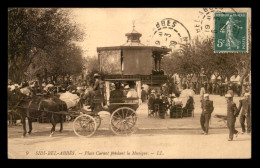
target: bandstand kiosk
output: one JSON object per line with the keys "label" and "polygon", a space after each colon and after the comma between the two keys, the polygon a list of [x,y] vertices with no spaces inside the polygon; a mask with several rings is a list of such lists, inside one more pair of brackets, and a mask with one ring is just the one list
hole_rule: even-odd
{"label": "bandstand kiosk", "polygon": [[[127,38],[126,43],[120,46],[100,47],[97,48],[99,64],[100,66],[100,72],[106,74],[104,78],[106,84],[106,88],[109,88],[109,80],[113,81],[118,80],[133,80],[136,82],[137,90],[139,98],[141,98],[141,85],[146,84],[150,86],[160,86],[167,82],[167,77],[164,73],[161,68],[161,61],[164,55],[168,54],[172,50],[168,48],[163,48],[152,46],[146,46],[140,42],[140,38],[142,35],[141,33],[137,32],[133,25],[133,30],[129,33],[124,34]],[[109,100],[109,94],[107,90],[107,95],[107,100]]]}

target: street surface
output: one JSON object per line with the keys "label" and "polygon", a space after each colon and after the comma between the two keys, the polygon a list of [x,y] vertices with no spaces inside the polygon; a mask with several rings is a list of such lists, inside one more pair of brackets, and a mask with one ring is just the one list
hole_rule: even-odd
{"label": "street surface", "polygon": [[[99,158],[100,159],[107,158],[105,159],[123,158],[148,159],[152,158],[157,159],[176,158],[251,158],[251,136],[247,134],[240,135],[232,141],[228,141],[228,130],[225,121],[217,118],[212,117],[208,136],[201,133],[199,118],[201,112],[198,94],[195,97],[195,118],[190,117],[178,119],[170,119],[168,115],[165,119],[147,118],[147,103],[142,104],[137,111],[138,119],[137,125],[138,129],[136,133],[130,136],[116,136],[109,128],[110,113],[106,112],[99,112],[102,122],[100,127],[93,136],[89,138],[79,137],[75,135],[72,128],[73,122],[64,122],[64,132],[59,133],[59,124],[57,124],[55,133],[53,137],[49,137],[51,127],[51,123],[42,123],[34,122],[32,134],[21,139],[22,131],[22,126],[8,126],[8,158],[31,158],[40,159],[44,158],[55,159],[59,158],[68,159],[78,158],[85,159]],[[218,114],[225,115],[226,111],[226,105],[224,97],[216,96],[212,95],[211,98],[214,102],[215,109],[212,115]],[[241,131],[240,125],[237,118],[236,126],[238,131]],[[238,104],[239,97],[234,97],[235,101]]]}
{"label": "street surface", "polygon": [[96,158],[97,159],[128,158],[143,159],[151,158],[158,159],[175,158],[173,159],[181,158],[251,158],[251,137],[246,134],[240,135],[232,141],[227,141],[228,137],[228,133],[226,129],[212,129],[208,135],[202,135],[200,130],[140,130],[136,133],[130,136],[116,136],[110,131],[103,130],[98,130],[94,136],[87,138],[77,137],[74,132],[65,130],[62,134],[57,132],[54,137],[47,137],[48,132],[35,133],[24,138],[20,138],[20,134],[14,133],[9,137],[8,149],[8,154],[9,158],[20,158],[41,159],[45,158],[52,159],[62,158],[71,159],[75,158],[86,159]]}

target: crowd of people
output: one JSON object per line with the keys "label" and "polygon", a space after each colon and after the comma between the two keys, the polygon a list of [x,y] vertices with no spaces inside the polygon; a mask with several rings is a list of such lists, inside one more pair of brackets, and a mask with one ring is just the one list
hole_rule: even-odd
{"label": "crowd of people", "polygon": [[[240,132],[239,131],[235,129],[236,118],[239,116],[239,120],[241,125],[242,132],[241,133],[243,134],[247,132],[247,133],[251,135],[251,101],[250,94],[251,93],[248,92],[244,93],[243,98],[239,100],[239,103],[238,108],[235,102],[233,102],[233,98],[232,94],[229,93],[225,94],[225,96],[227,104],[227,127],[229,130],[229,137],[228,141],[233,141],[234,136],[234,134],[236,138]],[[209,121],[212,113],[214,109],[213,105],[213,101],[209,100],[209,96],[208,94],[204,94],[204,100],[201,100],[202,104],[202,112],[200,121],[203,132],[203,134],[207,135],[208,133],[209,125]],[[245,119],[247,123],[247,128],[245,128]]]}
{"label": "crowd of people", "polygon": [[[225,95],[227,103],[227,126],[229,130],[229,140],[232,141],[234,135],[238,136],[239,132],[235,128],[236,117],[238,117],[242,128],[242,133],[251,133],[251,110],[250,87],[248,83],[243,84],[242,89],[239,85],[232,83],[227,84],[209,83],[205,82],[200,84],[194,82],[182,85],[182,92],[175,88],[175,93],[170,93],[165,84],[160,88],[156,90],[152,89],[145,90],[142,85],[141,98],[142,102],[148,101],[147,103],[152,112],[156,111],[154,105],[159,103],[158,109],[160,118],[164,118],[168,110],[170,111],[170,118],[174,118],[173,115],[176,111],[177,107],[181,107],[183,113],[188,110],[194,110],[194,101],[192,93],[187,95],[187,101],[184,103],[180,95],[185,89],[193,90],[195,94],[200,94],[200,98],[202,111],[200,119],[200,123],[204,134],[207,135],[209,128],[209,121],[211,117],[211,114],[214,110],[213,101],[209,99],[209,95],[219,94],[220,96]],[[93,111],[94,105],[93,100],[99,100],[99,103],[104,103],[104,95],[105,93],[104,84],[99,74],[94,74],[94,82],[80,80],[74,82],[70,80],[61,83],[59,82],[50,81],[42,83],[42,87],[40,87],[38,81],[25,81],[20,84],[15,84],[9,80],[8,87],[9,94],[16,94],[17,99],[21,99],[21,97],[37,95],[37,94],[44,95],[53,95],[64,92],[69,92],[77,95],[81,98],[82,104],[89,105]],[[110,92],[110,103],[120,103],[125,102],[124,98],[135,98],[132,101],[138,102],[139,97],[134,82],[126,83],[117,82],[111,83]],[[235,94],[243,96],[243,97],[239,102],[238,108],[233,101]],[[245,120],[247,124],[247,129],[245,126]]]}
{"label": "crowd of people", "polygon": [[[200,124],[203,131],[203,134],[207,135],[209,131],[209,123],[211,115],[214,110],[214,105],[213,100],[210,100],[210,95],[219,94],[225,96],[227,104],[227,126],[229,130],[229,141],[233,140],[234,135],[237,137],[240,132],[235,129],[235,125],[236,119],[239,115],[239,121],[241,125],[242,133],[243,134],[246,132],[251,135],[251,99],[250,95],[251,91],[249,83],[245,83],[241,91],[234,89],[239,87],[237,86],[239,85],[230,83],[226,85],[222,88],[216,87],[217,85],[210,84],[206,82],[202,84],[201,83],[199,91],[195,89],[190,85],[184,84],[182,86],[182,91],[178,91],[178,90],[174,93],[169,94],[169,93],[165,96],[164,90],[168,90],[163,87],[158,89],[157,91],[153,90],[150,91],[150,94],[148,94],[148,107],[153,113],[155,110],[154,104],[160,104],[162,107],[159,111],[167,114],[167,108],[162,108],[164,107],[169,107],[170,114],[170,118],[173,118],[173,114],[179,106],[182,110],[183,113],[189,109],[194,111],[194,100],[192,94],[188,95],[187,94],[188,98],[185,104],[179,94],[186,90],[186,89],[193,90],[195,94],[200,94],[201,110],[202,110],[200,118]],[[237,96],[241,96],[238,106],[233,102],[233,98],[237,93]],[[171,98],[167,105],[164,100],[165,97]],[[246,121],[246,126],[244,125]],[[220,90],[224,88],[224,90]],[[161,99],[161,101],[157,100]]]}
{"label": "crowd of people", "polygon": [[[160,90],[154,90],[154,88],[148,96],[148,109],[152,111],[151,112],[152,116],[155,110],[154,105],[159,105],[160,109],[159,108],[160,118],[165,118],[165,114],[166,116],[167,114],[168,109],[170,112],[170,118],[179,118],[177,117],[179,116],[175,117],[175,115],[173,114],[177,113],[178,109],[181,108],[181,113],[186,114],[187,114],[188,111],[193,111],[194,109],[194,102],[193,93],[191,93],[191,92],[185,95],[185,97],[180,97],[181,93],[182,92],[177,92],[170,94],[164,94],[164,92]],[[191,114],[189,115],[182,115],[179,117],[186,117],[191,116]]]}
{"label": "crowd of people", "polygon": [[238,95],[239,96],[243,96],[243,94],[247,91],[245,90],[250,90],[250,83],[248,82],[244,82],[242,85],[238,83],[232,82],[222,83],[218,81],[219,82],[213,82],[209,81],[211,82],[187,82],[181,86],[186,85],[187,88],[194,90],[195,93],[198,94],[200,93],[201,87],[204,87],[206,92],[209,94],[213,95],[217,95],[224,96],[227,91],[231,89],[233,90],[234,94]]}
{"label": "crowd of people", "polygon": [[[236,117],[240,116],[240,122],[242,130],[242,134],[246,133],[245,124],[245,119],[247,122],[247,133],[250,134],[251,132],[251,105],[250,90],[250,86],[246,84],[243,86],[245,86],[242,92],[241,93],[243,97],[239,100],[239,104],[237,108],[236,104],[233,102],[233,98],[235,94],[234,86],[233,88],[232,85],[228,85],[226,90],[225,91],[225,96],[227,104],[227,126],[229,130],[229,141],[233,140],[234,134],[237,137],[240,132],[235,129]],[[200,94],[200,98],[202,110],[200,121],[203,132],[203,134],[207,135],[208,133],[209,125],[209,121],[211,117],[211,113],[214,111],[213,101],[209,100],[209,94],[212,93],[207,90],[205,85],[203,84],[201,87]]]}
{"label": "crowd of people", "polygon": [[[69,92],[73,94],[77,94],[81,99],[81,104],[84,105],[90,106],[91,109],[93,109],[93,104],[94,99],[99,102],[94,103],[105,103],[104,96],[106,94],[105,85],[104,81],[102,80],[100,75],[97,72],[93,77],[94,81],[92,80],[82,80],[80,79],[76,81],[70,80],[65,80],[64,82],[58,81],[43,81],[41,88],[37,80],[33,81],[24,81],[20,84],[15,84],[9,80],[8,85],[8,90],[10,94],[16,92],[22,93],[24,95],[31,97],[38,95],[47,96],[58,95],[62,93]],[[128,98],[133,98],[130,102],[139,102],[139,97],[137,93],[137,89],[135,87],[135,83],[132,81],[126,83],[116,82],[111,82],[110,87],[110,94],[111,102],[122,102],[123,99]]]}

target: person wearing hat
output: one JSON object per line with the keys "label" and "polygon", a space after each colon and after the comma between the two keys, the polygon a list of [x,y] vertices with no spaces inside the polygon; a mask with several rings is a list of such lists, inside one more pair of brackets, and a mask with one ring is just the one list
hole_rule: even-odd
{"label": "person wearing hat", "polygon": [[232,88],[232,86],[228,86],[228,89],[227,94],[230,94],[233,98],[234,96],[234,92]]}
{"label": "person wearing hat", "polygon": [[156,98],[155,91],[156,90],[151,90],[151,93],[148,98],[148,104],[147,102],[148,106],[148,109],[151,110],[151,111],[152,116],[154,112],[154,103]]}
{"label": "person wearing hat", "polygon": [[101,79],[101,76],[97,73],[95,73],[94,76],[95,81],[93,89],[95,90],[93,91],[101,92],[102,88],[103,90],[102,83],[103,83]]}
{"label": "person wearing hat", "polygon": [[[93,88],[94,92],[94,96],[90,98],[92,99],[90,100],[91,104],[89,108],[93,111],[94,110],[95,103],[101,103],[100,104],[100,106],[103,102],[103,81],[101,80],[101,76],[97,73],[95,73],[94,76],[95,82]],[[96,99],[95,102],[92,100]]]}
{"label": "person wearing hat", "polygon": [[173,93],[169,95],[170,99],[170,105],[172,105],[174,97],[175,99],[176,97],[174,93]]}
{"label": "person wearing hat", "polygon": [[122,90],[121,89],[121,84],[120,82],[116,82],[115,85],[115,90],[111,91],[110,96],[110,102],[113,103],[123,103],[122,97],[123,99],[124,95],[124,94]]}
{"label": "person wearing hat", "polygon": [[145,92],[143,85],[141,88],[141,96],[142,102],[145,102],[146,100],[146,96],[147,98],[146,94],[146,90]]}
{"label": "person wearing hat", "polygon": [[155,90],[153,90],[155,89],[151,90],[151,94],[155,94]]}
{"label": "person wearing hat", "polygon": [[155,99],[156,97],[156,91],[155,90],[151,90],[151,92],[148,98],[148,99],[152,98]]}
{"label": "person wearing hat", "polygon": [[188,118],[188,114],[189,110],[193,111],[194,109],[194,99],[192,94],[189,94],[188,99],[184,108],[183,109],[184,112],[186,112]]}
{"label": "person wearing hat", "polygon": [[151,90],[151,94],[150,94],[149,98],[154,99],[156,98],[156,92],[153,88],[153,90]]}
{"label": "person wearing hat", "polygon": [[[136,90],[135,89],[135,83],[133,82],[129,82],[129,86],[130,88],[127,93],[126,97],[129,98],[134,98],[138,99],[138,94]],[[127,101],[130,102],[136,103],[139,101],[137,100],[130,100],[132,101]]]}
{"label": "person wearing hat", "polygon": [[170,110],[170,118],[173,118],[173,113],[177,112],[176,111],[177,106],[181,106],[182,108],[183,103],[181,98],[180,97],[180,93],[178,92],[175,93],[175,98],[173,98],[172,105],[172,106]]}
{"label": "person wearing hat", "polygon": [[98,89],[101,95],[103,92],[104,87],[104,83],[101,79],[101,76],[98,74],[94,74],[94,80],[95,78],[94,86],[93,87],[94,91],[98,91]]}
{"label": "person wearing hat", "polygon": [[245,93],[243,99],[239,100],[239,104],[237,116],[238,116],[241,111],[240,118],[240,122],[242,130],[242,134],[246,132],[245,125],[245,119],[247,122],[247,133],[250,133],[251,131],[251,108],[250,97],[249,99],[250,95],[249,93]]}
{"label": "person wearing hat", "polygon": [[211,117],[211,114],[213,111],[214,110],[213,101],[209,100],[209,94],[204,94],[204,100],[203,100],[201,105],[202,111],[200,119],[201,126],[203,131],[203,134],[206,135],[208,134],[209,125],[209,121]]}
{"label": "person wearing hat", "polygon": [[130,89],[129,85],[127,83],[124,87],[123,93],[124,95],[125,98],[127,94],[129,89]]}
{"label": "person wearing hat", "polygon": [[238,110],[237,109],[236,105],[233,101],[233,98],[231,94],[226,94],[225,96],[227,103],[227,126],[229,130],[229,137],[228,141],[232,141],[233,139],[233,135],[235,134],[237,138],[239,132],[235,129],[235,124]]}
{"label": "person wearing hat", "polygon": [[204,94],[206,94],[205,86],[203,82],[201,85],[200,92],[200,102],[202,107],[202,103],[204,100]]}
{"label": "person wearing hat", "polygon": [[[153,103],[155,112],[157,111],[159,115],[160,118],[164,119],[165,117],[165,112],[163,108],[163,100],[161,99],[161,95],[157,93],[155,96],[156,96],[156,97]],[[155,106],[156,104],[157,106],[158,107]],[[157,108],[159,109],[156,109]]]}
{"label": "person wearing hat", "polygon": [[112,83],[110,85],[110,91],[116,90],[115,89],[115,85],[116,84]]}
{"label": "person wearing hat", "polygon": [[204,84],[201,84],[200,95],[200,101],[202,102],[204,99],[204,95],[206,92],[204,86]]}

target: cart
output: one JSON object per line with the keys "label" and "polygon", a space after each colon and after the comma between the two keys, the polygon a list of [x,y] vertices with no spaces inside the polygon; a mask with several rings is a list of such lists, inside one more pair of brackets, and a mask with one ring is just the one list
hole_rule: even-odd
{"label": "cart", "polygon": [[74,120],[73,125],[73,129],[76,135],[80,136],[89,137],[93,135],[99,127],[101,123],[101,119],[98,113],[101,111],[106,111],[110,113],[110,130],[117,135],[130,135],[134,133],[137,129],[136,124],[137,120],[137,116],[136,111],[139,106],[141,96],[138,96],[138,98],[121,98],[119,103],[111,103],[110,94],[110,84],[114,82],[120,82],[135,81],[136,83],[137,90],[138,94],[141,89],[141,81],[138,79],[105,79],[105,89],[102,95],[102,98],[95,98],[93,104],[94,102],[94,109],[91,111],[89,111],[82,109],[76,112],[80,114],[73,113],[73,115],[78,115]]}
{"label": "cart", "polygon": [[[100,126],[101,124],[101,118],[98,113],[101,111],[108,111],[110,114],[110,130],[117,135],[130,135],[134,133],[137,129],[136,124],[137,120],[137,116],[136,111],[139,106],[141,99],[141,81],[137,79],[106,79],[105,82],[105,90],[101,96],[101,98],[95,98],[93,104],[94,102],[94,107],[92,111],[85,110],[84,108],[71,108],[66,111],[61,110],[57,112],[44,110],[42,108],[41,110],[27,106],[21,106],[19,105],[14,108],[8,110],[8,114],[12,112],[17,113],[15,108],[19,108],[38,111],[48,113],[64,115],[73,119],[74,119],[73,124],[73,129],[76,135],[85,137],[89,137],[93,135]],[[119,81],[135,81],[137,85],[138,98],[123,98],[125,97],[120,98],[120,103],[110,103],[110,83]],[[29,105],[30,100],[27,100]]]}

